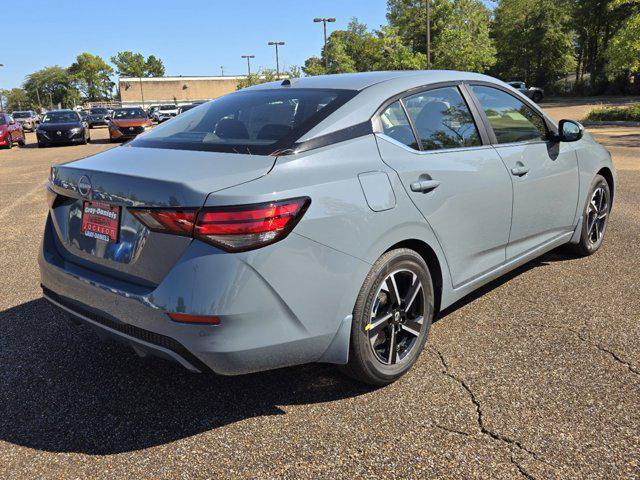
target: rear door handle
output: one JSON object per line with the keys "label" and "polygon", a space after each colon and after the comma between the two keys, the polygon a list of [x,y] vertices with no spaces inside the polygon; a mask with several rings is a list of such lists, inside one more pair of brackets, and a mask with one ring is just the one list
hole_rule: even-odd
{"label": "rear door handle", "polygon": [[511,169],[511,173],[515,176],[523,176],[527,174],[530,170],[528,167],[522,166],[516,166],[518,167],[514,167]]}
{"label": "rear door handle", "polygon": [[438,187],[441,182],[437,180],[419,180],[421,181],[414,182],[410,184],[410,187],[413,192],[421,192],[425,193],[430,191]]}

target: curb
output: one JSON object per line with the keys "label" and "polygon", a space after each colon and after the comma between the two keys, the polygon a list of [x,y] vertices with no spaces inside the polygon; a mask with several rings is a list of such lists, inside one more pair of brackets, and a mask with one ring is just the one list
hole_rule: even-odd
{"label": "curb", "polygon": [[613,126],[634,127],[640,127],[640,122],[636,121],[585,121],[581,123],[585,126]]}

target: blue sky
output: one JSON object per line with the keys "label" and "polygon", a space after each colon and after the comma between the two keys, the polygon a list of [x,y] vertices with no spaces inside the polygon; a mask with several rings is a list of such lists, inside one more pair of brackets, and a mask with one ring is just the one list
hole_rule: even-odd
{"label": "blue sky", "polygon": [[220,75],[220,65],[225,66],[225,74],[245,74],[247,62],[239,57],[243,54],[255,54],[251,70],[259,66],[275,68],[274,48],[266,45],[270,39],[288,43],[281,49],[281,65],[302,65],[309,56],[319,53],[322,43],[322,25],[311,22],[314,17],[335,17],[337,22],[329,25],[330,30],[343,28],[353,16],[375,29],[385,23],[386,0],[223,0],[171,0],[89,1],[53,0],[29,0],[20,7],[21,14],[12,17],[5,25],[4,32],[16,35],[8,42],[0,52],[0,63],[5,65],[0,71],[0,88],[19,87],[27,74],[46,66],[58,65],[68,67],[83,50],[107,59],[118,51],[129,50],[157,56],[163,60],[167,75]]}

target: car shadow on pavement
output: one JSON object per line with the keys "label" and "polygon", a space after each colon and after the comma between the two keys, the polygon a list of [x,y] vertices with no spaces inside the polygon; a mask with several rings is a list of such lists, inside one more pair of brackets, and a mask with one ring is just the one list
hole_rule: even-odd
{"label": "car shadow on pavement", "polygon": [[154,358],[139,358],[128,348],[115,342],[101,341],[90,328],[73,324],[65,314],[41,298],[0,312],[0,440],[43,451],[95,454],[114,454],[161,445],[251,417],[286,414],[282,407],[330,401],[363,394],[374,389],[349,380],[329,365],[307,365],[236,377],[223,377],[210,374],[194,374],[173,363]]}

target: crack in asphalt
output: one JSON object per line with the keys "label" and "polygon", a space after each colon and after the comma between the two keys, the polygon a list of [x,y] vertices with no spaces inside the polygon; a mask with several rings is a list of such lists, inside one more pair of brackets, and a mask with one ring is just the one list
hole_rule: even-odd
{"label": "crack in asphalt", "polygon": [[[467,393],[476,411],[476,419],[479,432],[484,435],[488,436],[494,440],[509,445],[510,447],[515,446],[520,450],[528,454],[535,460],[550,465],[539,457],[536,453],[524,446],[521,442],[506,435],[501,434],[490,429],[485,424],[481,405],[475,394],[464,379],[458,377],[454,374],[450,372],[449,366],[441,352],[434,348],[433,350],[439,358],[443,368],[442,373],[450,378],[460,385]],[[512,451],[509,458],[511,462],[526,479],[535,480],[535,477],[530,474],[526,470],[515,458]],[[433,425],[448,431],[451,431],[438,425]],[[468,432],[463,434],[469,436]],[[454,433],[461,433],[456,430]]]}
{"label": "crack in asphalt", "polygon": [[[602,344],[601,342],[590,340],[585,334],[585,333],[566,326],[550,325],[546,325],[535,323],[526,323],[525,326],[528,325],[540,328],[548,329],[550,328],[565,331],[573,334],[580,340],[590,345],[607,354],[617,362],[625,367],[633,374],[640,376],[640,371],[630,363],[623,359],[616,353]],[[533,306],[541,315],[545,315],[545,312],[539,307],[537,303],[527,298],[523,299]],[[583,330],[587,330],[588,326],[585,320],[582,325]]]}

